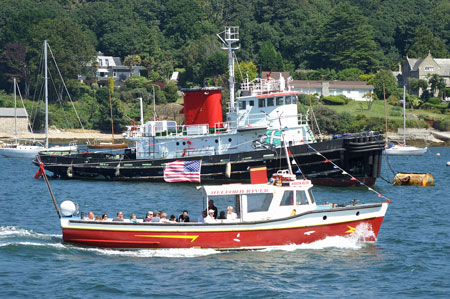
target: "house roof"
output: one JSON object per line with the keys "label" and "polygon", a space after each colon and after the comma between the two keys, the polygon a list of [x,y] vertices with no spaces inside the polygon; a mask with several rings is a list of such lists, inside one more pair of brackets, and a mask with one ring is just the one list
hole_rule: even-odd
{"label": "house roof", "polygon": [[[14,117],[15,111],[14,113],[14,108],[0,108],[0,117]],[[17,109],[16,113],[17,117],[23,118],[28,117],[28,115],[25,108],[17,108]]]}
{"label": "house roof", "polygon": [[329,82],[329,89],[361,89],[370,90],[374,89],[374,85],[369,85],[364,81],[331,81],[311,80],[294,80],[289,83],[295,88],[322,88],[322,82]]}

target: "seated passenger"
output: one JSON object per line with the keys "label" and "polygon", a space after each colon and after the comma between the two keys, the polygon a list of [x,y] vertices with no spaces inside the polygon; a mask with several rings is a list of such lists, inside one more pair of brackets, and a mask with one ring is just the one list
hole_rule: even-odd
{"label": "seated passenger", "polygon": [[152,211],[148,211],[146,215],[146,216],[143,221],[145,222],[149,222],[151,221],[153,217],[153,213]]}
{"label": "seated passenger", "polygon": [[137,223],[137,219],[136,214],[132,213],[130,216],[130,222]]}
{"label": "seated passenger", "polygon": [[233,220],[237,219],[237,214],[233,212],[233,208],[232,206],[228,206],[227,208],[227,212],[226,219],[229,220]]}
{"label": "seated passenger", "polygon": [[117,216],[113,218],[112,222],[113,221],[124,221],[123,213],[124,212],[120,211],[118,213],[117,211]]}
{"label": "seated passenger", "polygon": [[208,216],[205,219],[205,223],[211,223],[216,222],[216,220],[214,216],[214,212],[216,212],[212,209],[211,208],[208,212]]}
{"label": "seated passenger", "polygon": [[190,220],[188,215],[188,211],[186,210],[184,210],[183,213],[178,216],[177,222],[189,222]]}
{"label": "seated passenger", "polygon": [[100,216],[96,216],[95,219],[95,221],[100,221],[101,219],[101,217]]}
{"label": "seated passenger", "polygon": [[174,215],[172,214],[170,217],[169,222],[176,222],[176,219]]}
{"label": "seated passenger", "polygon": [[202,212],[202,216],[198,218],[197,222],[202,223],[206,222],[205,221],[206,216],[207,218],[207,213],[208,212],[204,211]]}
{"label": "seated passenger", "polygon": [[93,212],[91,211],[89,211],[88,214],[88,216],[86,220],[92,221],[95,220],[95,217]]}
{"label": "seated passenger", "polygon": [[105,221],[108,220],[108,215],[107,214],[103,214],[101,220]]}
{"label": "seated passenger", "polygon": [[218,219],[225,220],[223,219],[227,219],[224,211],[221,211],[219,215]]}
{"label": "seated passenger", "polygon": [[154,216],[151,221],[152,222],[160,222],[160,214],[159,212],[155,212]]}
{"label": "seated passenger", "polygon": [[166,213],[162,213],[161,215],[160,222],[166,223],[170,221],[167,219],[167,215]]}

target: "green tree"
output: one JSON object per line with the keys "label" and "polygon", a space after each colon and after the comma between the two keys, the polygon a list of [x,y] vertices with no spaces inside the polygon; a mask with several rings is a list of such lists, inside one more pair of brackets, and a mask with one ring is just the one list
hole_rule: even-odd
{"label": "green tree", "polygon": [[258,62],[263,71],[283,71],[283,59],[281,55],[275,48],[273,44],[269,41],[263,43],[258,53]]}
{"label": "green tree", "polygon": [[243,61],[238,64],[240,65],[235,65],[235,75],[237,84],[244,82],[247,78],[248,75],[248,80],[251,81],[255,79],[258,75],[258,71],[256,65],[251,61],[247,62]]}
{"label": "green tree", "polygon": [[441,97],[443,95],[446,85],[446,83],[444,79],[437,74],[432,74],[434,75],[429,75],[427,76],[428,82],[430,86],[432,94],[434,94],[437,92],[439,92]]}
{"label": "green tree", "polygon": [[168,103],[172,103],[177,101],[178,97],[178,92],[177,94],[178,89],[176,83],[173,81],[169,81],[164,87],[163,92],[164,90],[165,97]]}
{"label": "green tree", "polygon": [[425,25],[421,23],[416,29],[414,38],[411,45],[407,46],[407,55],[410,57],[415,57],[417,58],[422,57],[426,57],[430,53],[435,57],[446,57],[448,53],[446,47],[445,43],[441,38],[435,37],[429,28]]}
{"label": "green tree", "polygon": [[360,76],[364,74],[360,69],[356,68],[346,68],[348,69],[344,69],[338,72],[337,75],[338,80],[347,81],[361,81]]}
{"label": "green tree", "polygon": [[379,99],[384,99],[384,91],[385,93],[386,100],[391,94],[395,94],[397,87],[397,81],[393,75],[391,71],[383,70],[378,72],[375,76],[372,83],[374,86],[374,91]]}
{"label": "green tree", "polygon": [[124,65],[128,66],[130,74],[130,77],[132,77],[132,68],[135,66],[140,66],[142,61],[140,56],[138,55],[128,55],[130,56],[126,56],[123,63]]}
{"label": "green tree", "polygon": [[360,10],[346,2],[337,6],[321,29],[316,49],[315,59],[317,67],[327,67],[339,70],[347,68],[357,68],[366,72],[370,72],[378,69],[380,53],[374,40],[374,28],[368,24],[367,19],[363,15]]}

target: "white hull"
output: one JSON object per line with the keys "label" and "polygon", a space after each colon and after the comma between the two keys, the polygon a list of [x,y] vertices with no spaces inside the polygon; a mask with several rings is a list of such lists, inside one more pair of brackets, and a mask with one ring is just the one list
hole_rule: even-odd
{"label": "white hull", "polygon": [[15,158],[34,158],[39,152],[54,151],[76,151],[78,146],[57,146],[46,149],[46,148],[42,146],[28,145],[17,145],[17,147],[10,147],[0,148],[0,154],[6,157]]}
{"label": "white hull", "polygon": [[427,147],[423,148],[416,147],[412,146],[402,146],[396,145],[392,147],[385,150],[386,155],[397,156],[401,156],[399,155],[408,156],[418,156],[422,155],[427,151]]}
{"label": "white hull", "polygon": [[29,145],[30,146],[22,145],[18,145],[17,147],[11,148],[0,148],[0,154],[1,154],[6,157],[19,158],[34,158],[40,151],[45,150],[45,148],[41,146],[37,146]]}

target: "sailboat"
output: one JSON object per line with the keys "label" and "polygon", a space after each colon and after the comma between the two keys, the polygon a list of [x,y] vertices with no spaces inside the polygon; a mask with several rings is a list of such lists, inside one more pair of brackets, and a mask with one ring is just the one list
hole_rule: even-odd
{"label": "sailboat", "polygon": [[388,155],[396,155],[401,156],[399,155],[410,156],[418,156],[422,155],[427,151],[427,147],[423,148],[419,147],[411,146],[406,145],[406,123],[405,92],[405,85],[403,88],[403,143],[393,145],[385,149],[385,153]]}
{"label": "sailboat", "polygon": [[[45,100],[45,144],[36,144],[36,141],[32,142],[32,144],[22,144],[18,143],[19,139],[16,138],[16,144],[8,144],[7,146],[0,149],[0,153],[4,156],[8,157],[23,158],[33,158],[40,152],[44,151],[73,152],[77,150],[77,146],[75,144],[71,144],[67,146],[59,146],[49,147],[48,130],[48,76],[47,53],[47,49],[48,45],[46,40],[44,40],[44,68]],[[17,85],[16,78],[14,78],[14,92],[15,108],[16,106],[16,89]],[[15,133],[17,137],[17,128],[15,124]]]}

